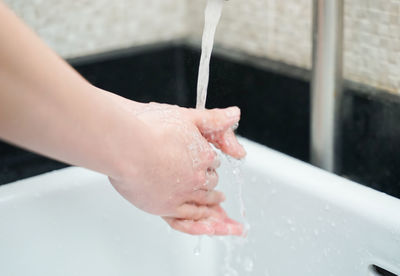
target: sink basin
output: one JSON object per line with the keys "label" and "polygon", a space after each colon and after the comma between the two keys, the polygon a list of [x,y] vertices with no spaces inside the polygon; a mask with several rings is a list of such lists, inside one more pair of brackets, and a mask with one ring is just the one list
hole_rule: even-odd
{"label": "sink basin", "polygon": [[169,275],[173,276],[194,275],[267,275],[271,276],[314,275],[338,275],[342,276],[373,275],[385,275],[371,267],[375,265],[400,276],[400,200],[329,173],[245,139],[241,139],[249,154],[239,171],[224,161],[220,171],[221,179],[219,188],[227,194],[226,208],[232,216],[243,221],[239,194],[241,193],[245,208],[245,219],[251,227],[246,238],[215,238],[205,237],[201,239],[173,231],[159,218],[140,211],[123,199],[112,187],[105,176],[82,168],[72,167],[37,176],[0,187],[0,275],[17,276],[76,275],[97,276],[108,275]]}

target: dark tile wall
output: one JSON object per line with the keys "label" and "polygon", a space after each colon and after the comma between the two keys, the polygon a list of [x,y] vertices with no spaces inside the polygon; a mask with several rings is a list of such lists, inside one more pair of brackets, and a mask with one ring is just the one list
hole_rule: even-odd
{"label": "dark tile wall", "polygon": [[0,141],[0,184],[4,184],[20,179],[44,173],[50,171],[63,168],[68,165],[61,163],[24,150],[18,148],[7,144]]}
{"label": "dark tile wall", "polygon": [[343,139],[342,144],[342,174],[358,182],[400,198],[400,97],[387,94],[383,92],[374,94],[367,92],[348,90],[346,94],[347,108],[344,118],[342,134]]}
{"label": "dark tile wall", "polygon": [[115,93],[127,98],[142,102],[148,102],[153,101],[174,104],[186,104],[188,100],[188,93],[183,93],[182,85],[184,81],[181,69],[182,52],[181,47],[171,47],[154,48],[146,49],[139,52],[118,54],[118,52],[111,56],[102,57],[95,56],[91,59],[79,60],[75,60],[71,61],[75,68],[88,80],[96,86]]}
{"label": "dark tile wall", "polygon": [[[279,70],[274,70],[235,61],[217,55],[212,59],[208,103],[209,108],[236,105],[242,109],[242,118],[238,132],[241,135],[305,161],[309,161],[309,136],[310,128],[309,121],[310,111],[309,83],[306,78],[298,78]],[[193,107],[195,103],[199,51],[186,46],[172,45],[136,49],[74,60],[70,61],[82,75],[95,85],[114,92],[128,98],[144,102],[155,101]],[[359,89],[346,89],[345,96],[341,159],[340,164],[344,176],[379,190],[400,198],[400,150],[400,98],[360,87]],[[0,142],[0,185],[5,183],[60,168],[66,165],[13,147]]]}

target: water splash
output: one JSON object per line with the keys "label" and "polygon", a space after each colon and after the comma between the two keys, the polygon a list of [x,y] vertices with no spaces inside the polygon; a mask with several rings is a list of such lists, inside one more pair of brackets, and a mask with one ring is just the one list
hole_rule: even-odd
{"label": "water splash", "polygon": [[[235,159],[224,154],[224,160],[228,165],[227,169],[232,172],[233,179],[231,180],[235,190],[234,201],[238,203],[239,219],[244,226],[244,231],[245,235],[242,237],[222,237],[221,239],[226,251],[226,255],[224,259],[223,271],[222,275],[229,276],[234,276],[241,275],[240,271],[250,272],[253,270],[254,260],[249,257],[243,258],[237,253],[244,251],[243,250],[249,242],[247,235],[250,228],[246,215],[246,210],[243,198],[243,186],[244,178],[242,170],[243,165],[243,161]],[[233,259],[235,255],[237,259]]]}
{"label": "water splash", "polygon": [[246,217],[246,210],[243,198],[243,186],[244,178],[242,174],[243,161],[241,160],[237,160],[229,156],[225,156],[232,169],[232,172],[234,176],[234,183],[237,187],[238,191],[237,192],[237,199],[239,203],[240,213],[241,218],[243,221],[244,226],[245,230],[245,234],[249,231],[250,227],[250,225]]}
{"label": "water splash", "polygon": [[221,240],[225,246],[226,252],[224,259],[223,274],[225,276],[239,276],[239,274],[237,270],[232,266],[233,260],[233,256],[235,247],[233,242],[230,237],[222,237]]}
{"label": "water splash", "polygon": [[[208,0],[205,12],[205,21],[202,40],[202,49],[200,63],[199,67],[196,109],[204,109],[205,107],[208,86],[209,78],[209,67],[216,29],[222,13],[223,3],[224,0]],[[199,256],[201,252],[202,237],[199,237],[198,242],[196,246],[193,251],[194,255]],[[189,150],[192,154],[198,151],[198,144],[194,144]],[[197,158],[192,158],[193,162],[193,167],[197,167],[198,163]]]}
{"label": "water splash", "polygon": [[243,263],[243,268],[244,266],[245,271],[250,272],[252,272],[254,268],[254,262],[250,257],[246,257]]}
{"label": "water splash", "polygon": [[[208,0],[205,12],[205,21],[202,42],[202,50],[200,62],[197,89],[197,94],[196,109],[205,109],[209,77],[210,60],[214,42],[214,38],[217,26],[221,16],[224,0]],[[233,257],[237,246],[242,246],[248,239],[239,238],[240,241],[233,237],[225,237],[221,239],[226,249],[226,254],[224,259],[223,276],[238,276],[239,274],[237,270],[233,268]],[[249,223],[247,222],[245,209],[242,192],[242,188],[243,178],[241,174],[241,162],[228,157],[227,158],[233,169],[232,170],[238,189],[237,195],[240,206],[240,214],[244,224],[245,232],[249,231]],[[251,258],[246,258],[243,264],[242,264],[245,271],[250,272],[253,270],[254,262]],[[194,255],[200,254],[200,247],[201,241],[199,238],[199,242],[194,251]],[[237,125],[233,127],[236,129]]]}

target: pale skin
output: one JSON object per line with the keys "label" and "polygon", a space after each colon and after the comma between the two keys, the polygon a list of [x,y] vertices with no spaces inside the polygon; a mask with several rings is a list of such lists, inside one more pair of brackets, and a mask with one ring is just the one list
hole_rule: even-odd
{"label": "pale skin", "polygon": [[0,1],[0,139],[41,154],[70,164],[87,168],[107,175],[115,189],[132,204],[146,212],[162,217],[172,228],[189,234],[226,235],[243,235],[243,228],[241,224],[229,218],[220,205],[226,197],[220,192],[215,190],[218,180],[217,168],[220,164],[209,142],[225,153],[239,159],[245,157],[245,151],[236,139],[232,127],[240,120],[240,110],[235,107],[225,109],[197,110],[162,104],[152,103],[148,104],[131,101],[93,86],[84,79],[71,67],[51,50]]}

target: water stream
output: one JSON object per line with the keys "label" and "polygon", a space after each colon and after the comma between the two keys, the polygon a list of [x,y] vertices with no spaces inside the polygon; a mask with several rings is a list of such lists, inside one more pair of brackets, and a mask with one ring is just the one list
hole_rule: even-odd
{"label": "water stream", "polygon": [[[205,109],[209,79],[210,61],[214,43],[215,32],[221,16],[224,3],[225,0],[208,0],[205,12],[205,20],[202,41],[202,47],[198,78],[196,109]],[[222,238],[222,242],[225,246],[226,251],[226,255],[224,259],[223,270],[223,274],[229,276],[235,276],[239,274],[233,266],[233,253],[238,249],[236,248],[248,240],[247,239],[240,242],[235,241],[235,238],[226,237],[228,238]],[[249,226],[245,217],[245,210],[242,195],[242,187],[243,177],[241,174],[241,167],[240,162],[236,162],[232,159],[228,158],[229,163],[236,181],[235,181],[238,187],[238,201],[240,205],[240,214],[245,225],[245,229],[248,230]],[[243,261],[239,261],[246,271],[251,272],[253,268],[253,259],[247,258]],[[201,251],[201,238],[200,236],[198,242],[194,250],[194,255],[200,255]]]}
{"label": "water stream", "polygon": [[205,20],[202,41],[202,46],[201,57],[199,67],[198,79],[197,92],[197,96],[196,109],[205,109],[207,93],[209,78],[209,71],[211,55],[213,48],[216,29],[220,19],[222,13],[223,5],[225,0],[208,0],[205,12]]}
{"label": "water stream", "polygon": [[[196,109],[205,109],[206,100],[207,96],[207,89],[208,89],[210,61],[214,43],[215,32],[219,22],[222,12],[224,0],[208,0],[205,12],[204,26],[202,40],[201,59],[200,59],[198,75]],[[201,243],[202,237],[200,236],[197,244],[194,250],[194,254],[198,256],[201,252]]]}

